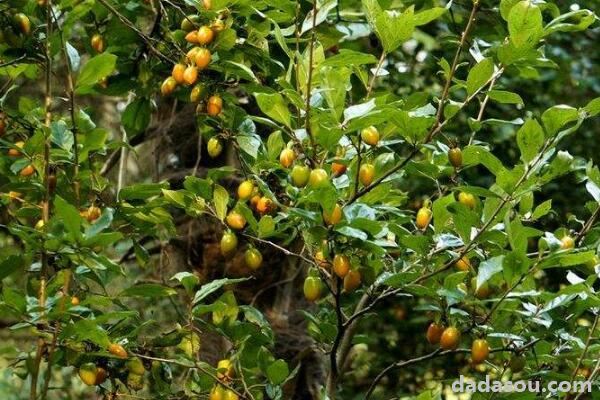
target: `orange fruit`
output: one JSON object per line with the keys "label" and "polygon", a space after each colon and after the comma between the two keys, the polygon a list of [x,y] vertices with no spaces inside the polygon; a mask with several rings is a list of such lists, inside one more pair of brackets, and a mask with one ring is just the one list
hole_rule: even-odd
{"label": "orange fruit", "polygon": [[227,225],[231,228],[236,230],[240,230],[244,228],[247,222],[245,218],[238,212],[234,210],[227,215],[226,219]]}
{"label": "orange fruit", "polygon": [[343,284],[344,290],[344,291],[348,293],[352,292],[359,287],[360,287],[361,283],[361,275],[359,271],[357,270],[350,270],[344,278]]}
{"label": "orange fruit", "polygon": [[102,53],[105,49],[105,42],[103,36],[98,33],[97,33],[92,36],[90,43],[91,43],[91,47],[98,53]]}
{"label": "orange fruit", "polygon": [[469,258],[465,256],[462,257],[454,263],[455,267],[461,271],[469,271],[471,267],[471,264]]}
{"label": "orange fruit", "polygon": [[459,344],[461,335],[459,330],[455,327],[447,327],[443,332],[440,338],[440,347],[445,350],[453,350],[457,348]]}
{"label": "orange fruit", "polygon": [[331,213],[329,213],[325,211],[323,211],[323,219],[326,225],[335,225],[341,221],[343,216],[343,212],[341,207],[337,203]]}
{"label": "orange fruit", "polygon": [[28,177],[34,174],[35,170],[33,166],[30,164],[25,167],[20,171],[20,175],[24,177]]}
{"label": "orange fruit", "polygon": [[485,339],[478,339],[472,342],[472,346],[471,353],[472,363],[478,364],[484,362],[488,357],[490,349],[488,343]]}
{"label": "orange fruit", "polygon": [[430,344],[435,344],[439,343],[442,335],[445,329],[443,325],[432,322],[429,326],[427,330],[426,336],[427,340]]}
{"label": "orange fruit", "polygon": [[127,351],[119,344],[115,343],[111,343],[108,347],[108,351],[119,358],[127,358],[128,356]]}
{"label": "orange fruit", "polygon": [[8,155],[13,157],[17,157],[22,155],[21,151],[18,149],[22,149],[24,147],[25,143],[23,141],[19,141],[14,144],[16,148],[10,148],[8,151]]}
{"label": "orange fruit", "polygon": [[285,168],[289,168],[292,164],[296,158],[296,154],[295,153],[292,149],[286,148],[281,151],[280,156],[280,161],[281,165]]}
{"label": "orange fruit", "polygon": [[343,164],[337,162],[333,162],[331,167],[333,176],[336,177],[340,176],[346,172],[347,168],[347,166]]}
{"label": "orange fruit", "polygon": [[183,76],[184,83],[187,85],[192,85],[197,81],[198,75],[198,69],[194,66],[188,66],[185,70]]}
{"label": "orange fruit", "polygon": [[161,86],[161,93],[163,96],[167,96],[173,93],[177,86],[177,81],[171,76],[164,80]]}
{"label": "orange fruit", "polygon": [[222,99],[219,96],[216,95],[212,96],[208,99],[207,107],[207,111],[208,115],[214,117],[218,116],[221,112],[222,111],[223,103]]}
{"label": "orange fruit", "polygon": [[269,213],[274,210],[274,205],[273,201],[269,198],[263,196],[259,201],[256,206],[256,211],[262,215],[264,215]]}
{"label": "orange fruit", "polygon": [[214,39],[215,34],[211,28],[207,26],[203,26],[198,29],[196,37],[197,43],[201,45],[207,45],[211,43]]}
{"label": "orange fruit", "polygon": [[179,84],[183,84],[185,81],[184,76],[185,70],[186,72],[186,67],[184,64],[178,63],[173,66],[171,75],[174,80]]}
{"label": "orange fruit", "polygon": [[194,61],[199,70],[203,70],[204,69],[210,64],[212,57],[210,50],[209,50],[205,48],[198,48],[194,55]]}
{"label": "orange fruit", "polygon": [[333,263],[333,269],[335,273],[338,277],[342,278],[346,277],[350,270],[351,265],[350,260],[347,256],[338,254],[334,256]]}

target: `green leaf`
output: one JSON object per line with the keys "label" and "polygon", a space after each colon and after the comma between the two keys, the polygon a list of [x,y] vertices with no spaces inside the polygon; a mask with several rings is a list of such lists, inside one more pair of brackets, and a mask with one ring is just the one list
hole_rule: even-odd
{"label": "green leaf", "polygon": [[254,93],[258,105],[262,112],[276,121],[282,123],[289,128],[291,127],[291,114],[282,95],[278,93]]}
{"label": "green leaf", "polygon": [[536,220],[544,216],[550,212],[552,208],[552,199],[549,199],[537,206],[534,210],[531,217],[532,220]]}
{"label": "green leaf", "polygon": [[516,93],[511,92],[507,91],[497,90],[492,90],[487,93],[491,99],[503,104],[519,104],[523,105],[524,103],[522,98]]}
{"label": "green leaf", "polygon": [[168,297],[177,294],[176,290],[172,288],[158,284],[138,284],[140,285],[133,286],[122,291],[119,296],[130,297],[147,297],[151,298],[158,297]]}
{"label": "green leaf", "polygon": [[363,5],[369,23],[381,42],[385,51],[389,53],[397,49],[400,45],[411,37],[416,27],[416,22],[414,14],[414,6],[408,7],[404,12],[392,11],[384,11],[380,6],[377,0],[362,0]]}
{"label": "green leaf", "polygon": [[524,125],[519,130],[517,133],[517,143],[519,147],[523,161],[527,163],[537,156],[544,143],[545,138],[543,130],[539,123],[534,118],[526,121]]}
{"label": "green leaf", "polygon": [[346,49],[341,49],[339,53],[333,56],[328,58],[320,64],[320,67],[346,67],[354,65],[355,66],[374,64],[376,64],[378,61],[376,57],[370,54],[362,53],[357,51]]}
{"label": "green leaf", "polygon": [[73,239],[80,237],[81,233],[80,229],[81,223],[81,218],[77,209],[61,197],[57,195],[55,199],[55,215],[58,220],[60,220],[67,230],[67,231]]}
{"label": "green leaf", "polygon": [[467,87],[467,92],[469,96],[475,93],[483,87],[489,80],[492,76],[494,72],[494,65],[492,59],[489,58],[485,58],[474,66],[470,71],[468,75],[466,83]]}
{"label": "green leaf", "polygon": [[51,141],[58,146],[67,151],[70,151],[74,143],[73,133],[67,129],[67,124],[62,120],[52,122],[51,127]]}
{"label": "green leaf", "polygon": [[0,263],[0,281],[17,271],[25,268],[25,258],[20,255],[11,255],[4,259]]}
{"label": "green leaf", "polygon": [[528,0],[524,0],[519,2],[511,8],[508,17],[508,28],[511,42],[516,48],[527,47],[531,47],[535,46],[542,35],[543,31],[543,20],[541,11],[539,7]]}
{"label": "green leaf", "polygon": [[547,134],[551,136],[557,133],[561,127],[565,125],[570,122],[576,121],[579,117],[579,111],[575,108],[565,105],[558,105],[550,108],[545,111],[542,115],[542,121],[546,130]]}
{"label": "green leaf", "polygon": [[231,285],[249,280],[251,278],[242,278],[232,279],[225,278],[221,279],[214,280],[202,286],[196,293],[193,301],[194,305],[198,303],[214,292],[227,285]]}
{"label": "green leaf", "polygon": [[267,366],[266,374],[269,380],[273,385],[277,385],[285,381],[289,374],[289,369],[287,364],[284,360],[280,359]]}
{"label": "green leaf", "polygon": [[150,122],[152,112],[151,107],[150,100],[146,98],[139,98],[127,105],[121,117],[121,122],[129,135],[134,136],[147,128]]}
{"label": "green leaf", "polygon": [[152,197],[162,195],[162,190],[170,188],[167,182],[162,183],[137,184],[123,188],[119,193],[119,198],[123,200],[145,200]]}
{"label": "green leaf", "polygon": [[215,185],[213,196],[213,200],[215,205],[215,211],[218,218],[222,221],[226,218],[227,210],[229,199],[229,194],[226,189],[219,185]]}
{"label": "green leaf", "polygon": [[79,88],[95,84],[100,80],[110,75],[114,71],[116,64],[117,56],[109,53],[104,53],[91,58],[83,67],[78,78],[76,87]]}
{"label": "green leaf", "polygon": [[504,256],[497,256],[483,261],[480,265],[478,270],[477,281],[477,290],[485,283],[489,280],[496,274],[502,271],[503,262]]}
{"label": "green leaf", "polygon": [[588,103],[584,108],[584,109],[588,114],[591,117],[593,117],[599,114],[600,114],[600,97],[598,97]]}
{"label": "green leaf", "polygon": [[83,319],[66,326],[61,334],[61,338],[73,338],[80,342],[85,341],[90,341],[105,349],[110,343],[109,337],[106,331],[92,319]]}
{"label": "green leaf", "polygon": [[266,215],[261,218],[258,224],[258,231],[259,237],[264,238],[269,236],[274,233],[275,229],[275,222],[272,216]]}
{"label": "green leaf", "polygon": [[186,271],[180,272],[174,275],[170,280],[178,280],[185,288],[190,293],[200,281],[199,277],[196,275]]}

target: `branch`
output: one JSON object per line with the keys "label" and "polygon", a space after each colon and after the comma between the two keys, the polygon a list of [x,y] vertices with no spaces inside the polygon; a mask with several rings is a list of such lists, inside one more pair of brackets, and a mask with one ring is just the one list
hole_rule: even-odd
{"label": "branch", "polygon": [[175,64],[173,60],[165,55],[156,48],[152,43],[152,39],[145,34],[140,30],[129,20],[115,9],[112,5],[105,0],[96,0],[100,3],[119,19],[123,23],[136,33],[145,43],[151,51],[164,61],[171,65]]}
{"label": "branch", "polygon": [[312,11],[313,15],[312,22],[312,28],[310,44],[309,51],[309,59],[308,74],[306,94],[305,126],[305,129],[310,139],[311,145],[313,152],[316,152],[316,148],[314,138],[311,131],[310,122],[310,106],[312,86],[313,73],[314,53],[314,46],[316,39],[316,34],[315,30],[317,13],[317,0],[313,0],[313,6]]}

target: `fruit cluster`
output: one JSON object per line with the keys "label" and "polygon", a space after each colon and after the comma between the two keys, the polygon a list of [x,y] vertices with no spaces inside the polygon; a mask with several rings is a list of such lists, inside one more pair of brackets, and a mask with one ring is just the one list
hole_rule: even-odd
{"label": "fruit cluster", "polygon": [[[205,105],[201,103],[206,95],[206,84],[198,82],[202,72],[208,68],[213,60],[212,45],[217,35],[227,27],[221,16],[213,20],[209,21],[201,15],[194,14],[186,16],[182,19],[180,29],[185,32],[186,54],[172,68],[171,75],[163,81],[160,89],[163,96],[170,96],[179,85],[189,89],[189,102],[198,103],[197,112],[204,112],[212,117],[216,117],[221,113],[223,105],[222,99],[217,95],[210,96]],[[210,10],[211,2],[204,2],[204,9]],[[220,154],[220,150],[211,152]]]}

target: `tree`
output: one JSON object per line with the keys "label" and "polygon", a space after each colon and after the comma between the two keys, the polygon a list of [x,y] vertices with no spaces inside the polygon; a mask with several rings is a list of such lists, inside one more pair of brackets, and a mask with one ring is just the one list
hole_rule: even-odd
{"label": "tree", "polygon": [[[596,14],[579,6],[564,10],[555,3],[523,0],[448,2],[341,1],[157,0],[131,1],[11,0],[0,4],[1,109],[0,126],[3,239],[0,314],[20,352],[11,355],[0,391],[7,398],[75,398],[95,391],[101,398],[230,399],[441,397],[458,375],[595,382],[599,372],[597,333],[599,300],[594,289],[598,269],[600,173],[594,161],[570,154],[566,146],[600,114],[600,97],[569,93],[559,85],[545,86],[541,77],[553,69],[569,76],[558,53],[597,43]],[[571,218],[553,207],[554,191],[568,198],[573,191],[562,182],[575,176],[578,196]],[[592,54],[588,67],[598,69]]]}

